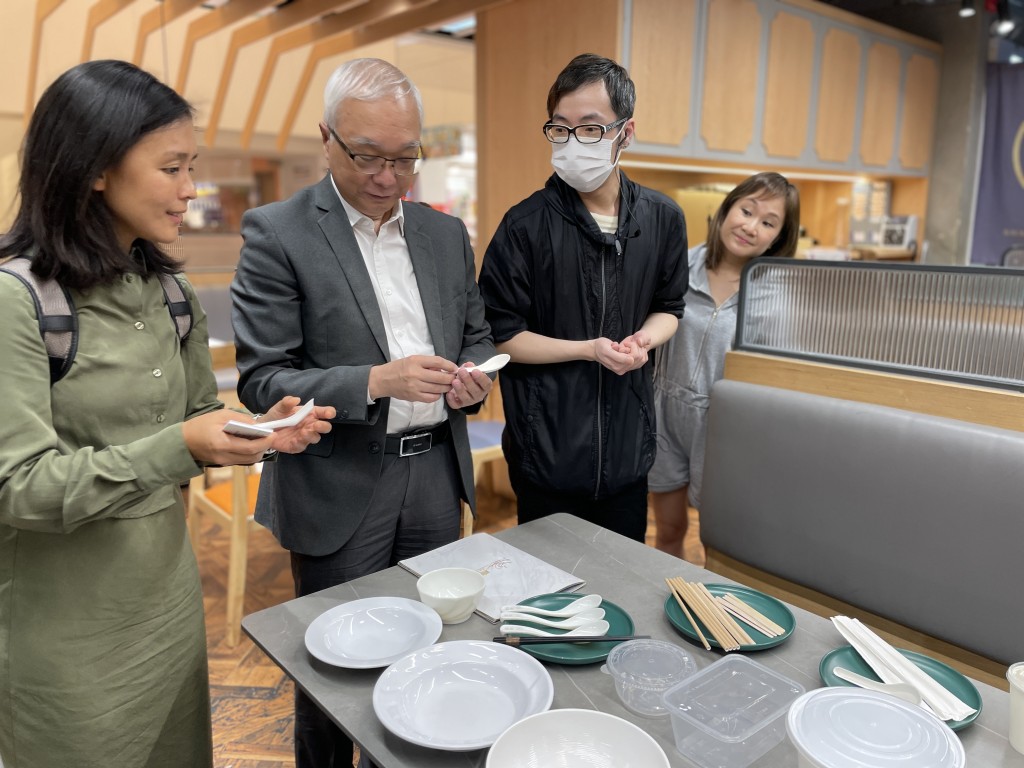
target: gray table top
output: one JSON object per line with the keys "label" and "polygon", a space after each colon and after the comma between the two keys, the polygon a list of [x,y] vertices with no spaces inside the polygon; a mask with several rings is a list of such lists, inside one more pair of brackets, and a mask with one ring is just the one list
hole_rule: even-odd
{"label": "gray table top", "polygon": [[[324,611],[351,600],[381,596],[417,597],[414,575],[396,567],[249,615],[242,621],[245,632],[382,768],[484,767],[487,749],[461,753],[433,750],[409,743],[387,732],[372,710],[372,691],[382,669],[357,670],[337,668],[313,659],[304,646],[304,633],[310,622]],[[686,646],[702,669],[722,657],[721,652],[707,651],[683,638],[667,620],[663,607],[668,593],[665,576],[681,576],[691,581],[726,581],[720,576],[569,515],[560,514],[502,531],[496,537],[586,580],[580,593],[597,593],[628,610],[638,633]],[[670,720],[635,716],[620,703],[611,677],[600,672],[600,665],[569,666],[546,664],[555,685],[553,708],[581,708],[602,710],[635,723],[660,742],[672,766],[693,766],[675,749]],[[818,674],[819,659],[830,650],[846,644],[829,621],[791,605],[798,628],[782,645],[750,655],[758,661],[809,689],[822,686]],[[977,721],[959,732],[971,768],[1024,767],[1024,759],[1008,743],[1009,694],[975,680],[983,700],[983,709]],[[445,625],[438,642],[495,637],[496,626],[476,615],[460,625]],[[787,768],[796,764],[797,756],[787,740],[754,763],[759,768]]]}

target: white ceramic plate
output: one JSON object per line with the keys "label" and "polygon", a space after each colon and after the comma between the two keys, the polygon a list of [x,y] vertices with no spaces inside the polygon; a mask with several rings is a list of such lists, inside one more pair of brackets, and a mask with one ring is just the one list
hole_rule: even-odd
{"label": "white ceramic plate", "polygon": [[309,626],[305,634],[305,645],[312,655],[325,663],[346,668],[368,668],[385,667],[411,651],[429,646],[437,640],[443,627],[440,616],[432,609],[418,601],[397,597],[376,597],[357,600],[334,607],[317,617]]}
{"label": "white ceramic plate", "polygon": [[637,768],[669,768],[670,764],[664,751],[654,739],[637,726],[617,716],[593,710],[575,709],[557,709],[544,712],[519,721],[501,734],[489,751],[486,761],[486,768]]}
{"label": "white ceramic plate", "polygon": [[540,662],[518,649],[487,641],[450,641],[408,654],[391,665],[379,678],[373,693],[374,710],[385,728],[397,736],[420,746],[451,751],[467,751],[488,747],[510,726],[524,718],[549,709],[553,698],[553,685],[550,675]]}

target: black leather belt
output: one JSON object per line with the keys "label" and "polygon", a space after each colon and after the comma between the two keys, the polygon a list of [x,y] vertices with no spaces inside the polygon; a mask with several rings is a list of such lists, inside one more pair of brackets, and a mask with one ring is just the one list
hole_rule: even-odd
{"label": "black leather belt", "polygon": [[450,423],[446,420],[437,425],[427,428],[415,428],[399,434],[386,436],[385,445],[385,454],[396,454],[403,457],[417,455],[427,452],[433,447],[443,443],[450,438]]}

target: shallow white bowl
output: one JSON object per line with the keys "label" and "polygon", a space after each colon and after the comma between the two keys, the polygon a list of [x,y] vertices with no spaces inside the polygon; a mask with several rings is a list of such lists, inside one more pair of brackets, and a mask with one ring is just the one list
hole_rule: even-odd
{"label": "shallow white bowl", "polygon": [[500,735],[489,751],[485,768],[607,768],[669,768],[670,764],[664,751],[654,739],[637,726],[617,716],[592,710],[574,709],[558,709],[540,713],[517,722]]}
{"label": "shallow white bowl", "polygon": [[347,668],[366,668],[385,667],[411,651],[429,646],[435,642],[441,633],[442,623],[438,614],[426,605],[407,598],[383,596],[357,600],[336,606],[317,617],[308,627],[304,637],[306,648],[315,658],[332,665]]}
{"label": "shallow white bowl", "polygon": [[523,718],[548,709],[553,699],[553,685],[550,675],[541,663],[521,650],[488,641],[449,641],[407,655],[390,666],[379,678],[373,693],[373,709],[386,729],[403,739],[422,746],[449,751],[466,751],[488,747],[510,726]]}

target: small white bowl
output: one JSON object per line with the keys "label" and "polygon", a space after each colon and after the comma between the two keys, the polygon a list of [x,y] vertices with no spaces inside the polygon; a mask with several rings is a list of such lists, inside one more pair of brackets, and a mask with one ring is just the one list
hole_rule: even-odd
{"label": "small white bowl", "polygon": [[433,609],[439,614],[444,624],[457,624],[468,620],[476,608],[483,593],[486,584],[484,576],[476,570],[465,568],[452,567],[430,571],[419,578],[416,584],[421,602]]}
{"label": "small white bowl", "polygon": [[617,716],[593,710],[577,709],[556,709],[529,716],[512,725],[497,738],[487,755],[486,768],[627,768],[669,768],[670,764],[664,751],[654,739],[637,726]]}

